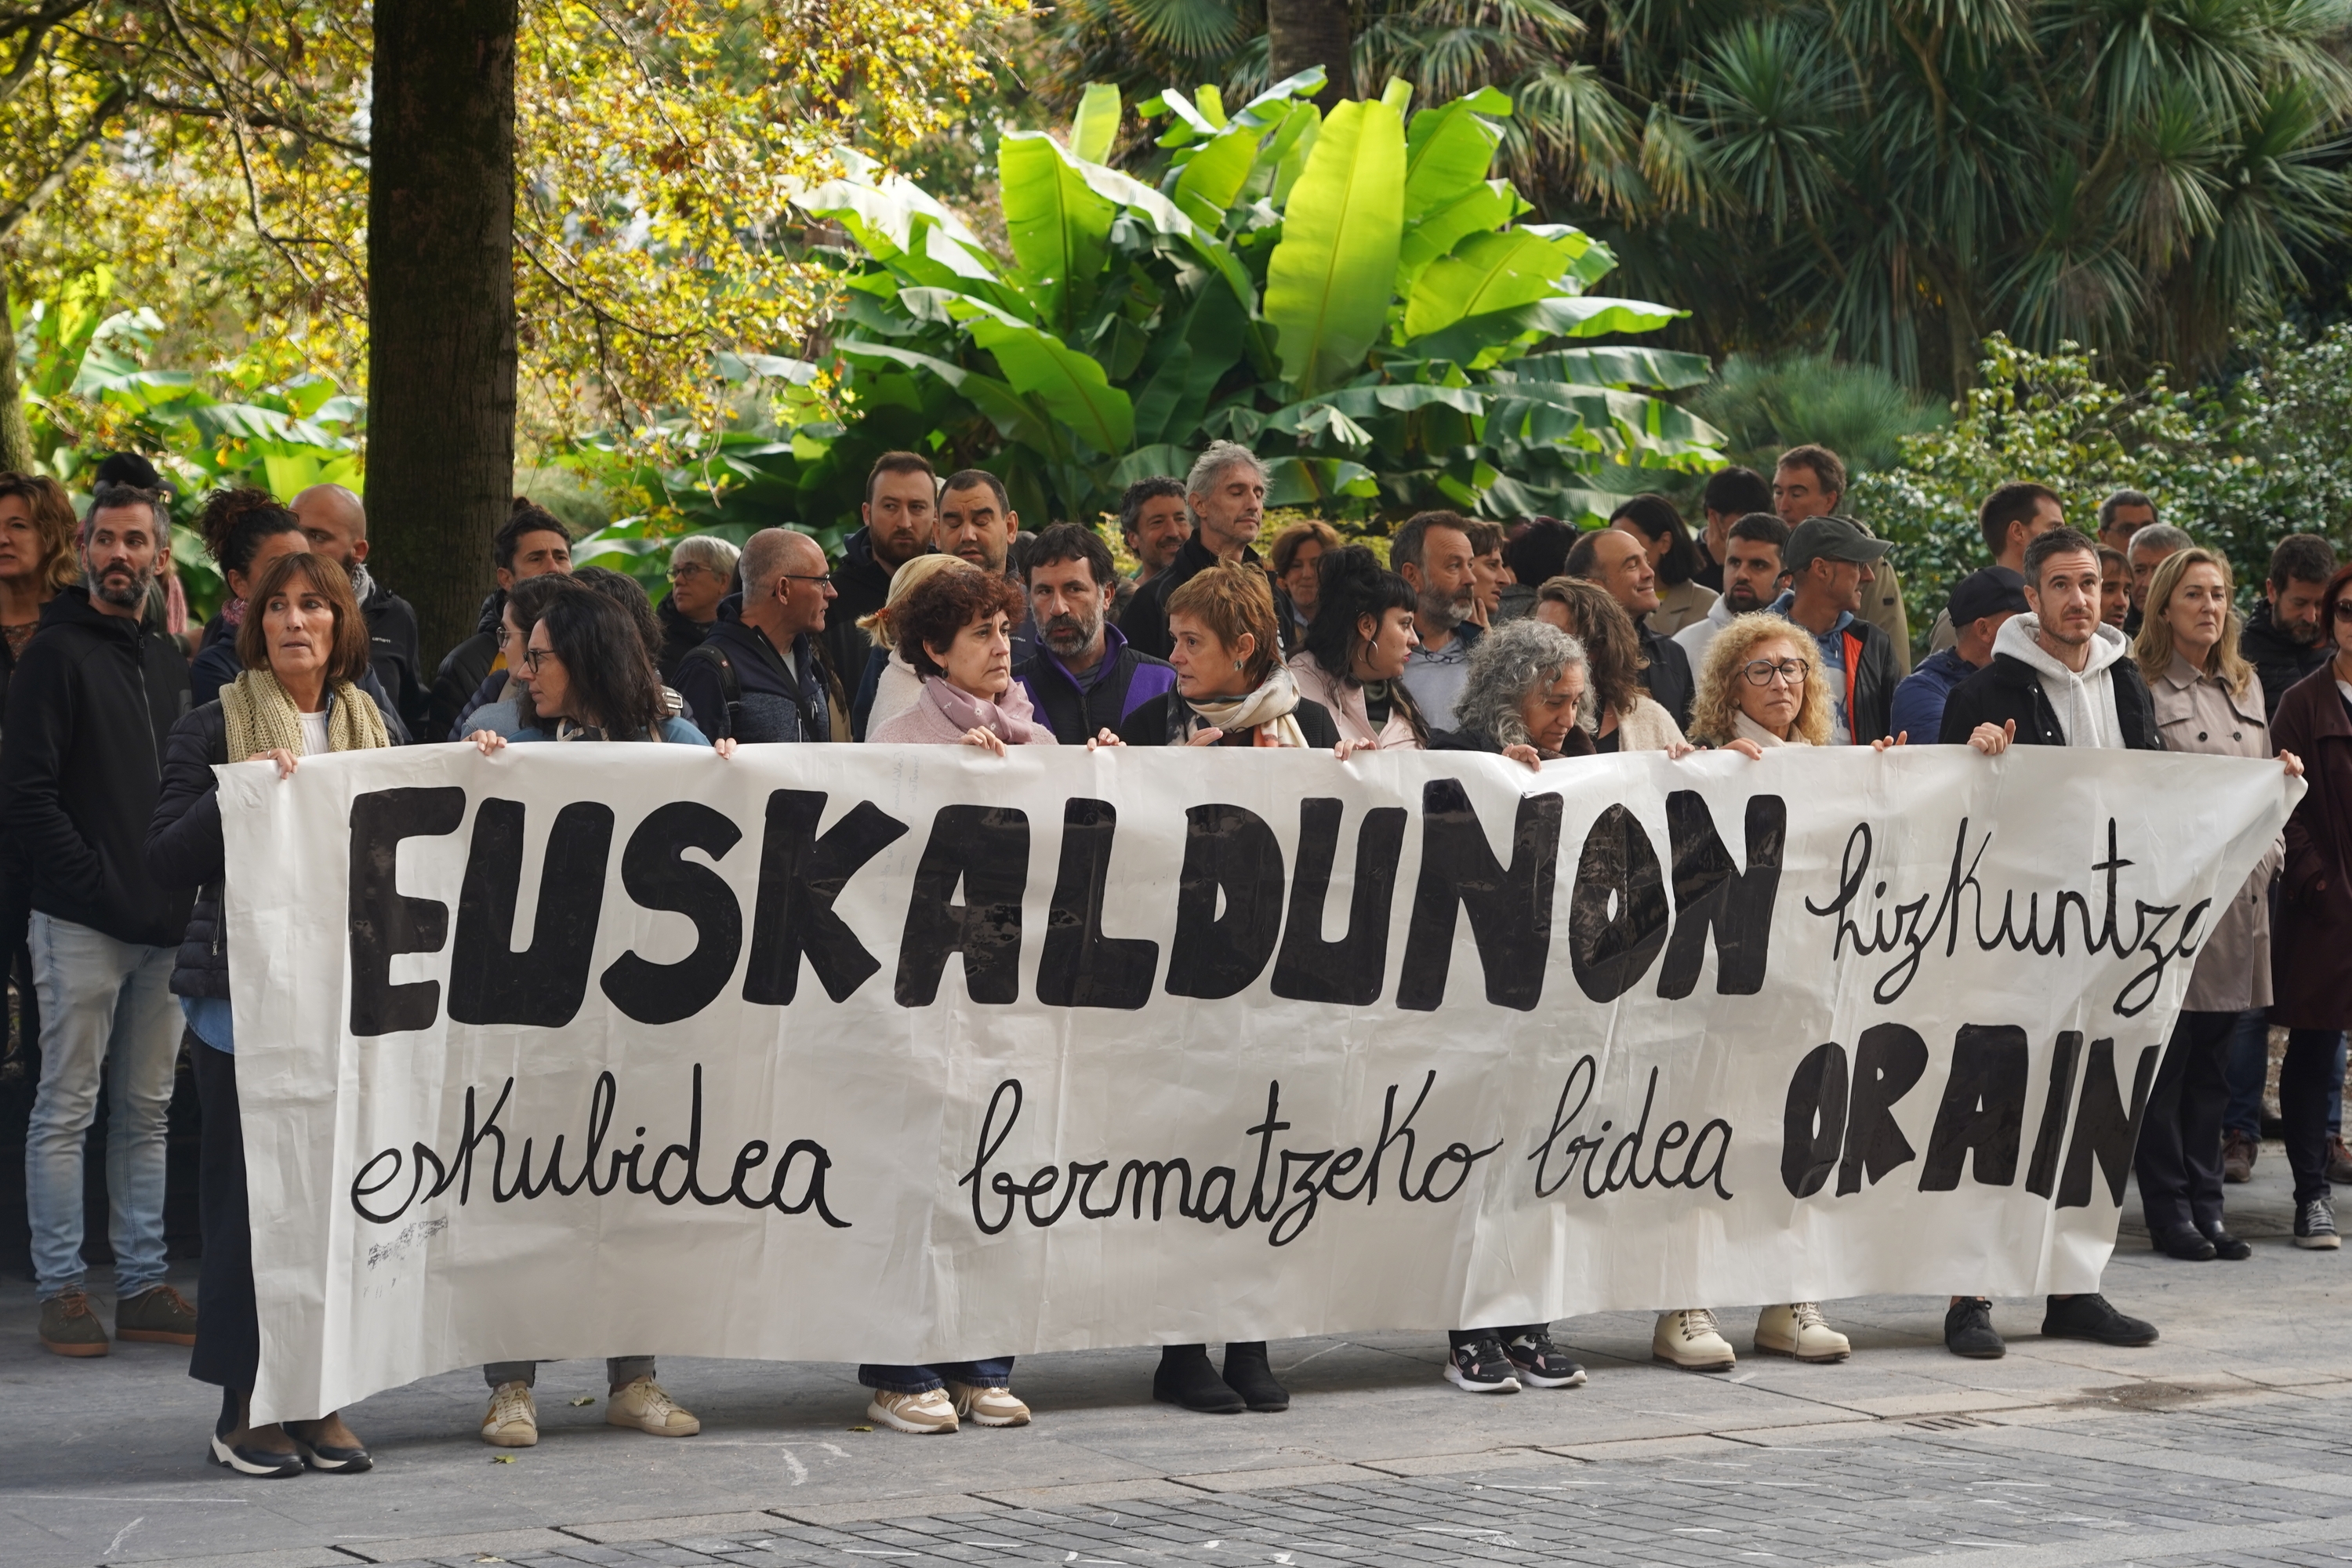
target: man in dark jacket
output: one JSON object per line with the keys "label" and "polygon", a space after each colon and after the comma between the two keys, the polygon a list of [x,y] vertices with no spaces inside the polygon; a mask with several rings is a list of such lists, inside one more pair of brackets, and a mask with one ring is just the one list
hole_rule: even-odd
{"label": "man in dark jacket", "polygon": [[344,486],[320,483],[297,493],[289,508],[303,526],[313,552],[334,559],[349,574],[370,633],[371,668],[379,687],[379,702],[388,700],[411,738],[442,739],[424,734],[430,710],[430,688],[424,674],[417,619],[410,603],[372,576],[365,563],[370,550],[362,499]]}
{"label": "man in dark jacket", "polygon": [[1106,618],[1119,584],[1108,545],[1091,530],[1073,524],[1055,524],[1036,536],[1026,565],[1026,585],[1037,634],[1037,647],[1013,668],[1038,717],[1064,745],[1082,745],[1107,729],[1116,732],[1136,709],[1174,689],[1174,671],[1166,662],[1134,649]]}
{"label": "man in dark jacket", "polygon": [[1889,735],[1893,696],[1904,674],[1885,632],[1860,616],[1866,587],[1874,581],[1874,567],[1889,547],[1850,519],[1828,513],[1805,519],[1792,529],[1782,556],[1792,584],[1770,609],[1811,633],[1819,647],[1833,702],[1832,744],[1866,744]]}
{"label": "man in dark jacket", "polygon": [[2329,661],[2330,655],[2322,592],[2337,565],[2334,549],[2326,539],[2312,534],[2291,534],[2274,547],[2264,587],[2264,601],[2254,607],[2241,631],[2241,654],[2255,666],[2263,691],[2266,713],[2274,714],[2286,689]]}
{"label": "man in dark jacket", "polygon": [[913,452],[892,451],[878,457],[869,473],[860,510],[863,526],[847,540],[831,581],[835,594],[826,616],[824,638],[837,679],[853,687],[866,671],[874,644],[856,622],[885,606],[892,576],[902,563],[932,551],[940,515],[937,474],[929,460]]}
{"label": "man in dark jacket", "polygon": [[1193,464],[1186,483],[1187,504],[1194,521],[1194,531],[1178,550],[1169,566],[1139,587],[1118,626],[1127,642],[1139,651],[1163,660],[1171,649],[1165,608],[1168,597],[1198,573],[1221,561],[1262,564],[1253,547],[1263,521],[1266,487],[1265,468],[1248,448],[1229,441],[1212,441]]}
{"label": "man in dark jacket", "polygon": [[84,584],[67,588],[49,603],[9,685],[0,754],[0,825],[10,876],[21,879],[32,909],[29,942],[42,1011],[42,1075],[26,1136],[27,1199],[44,1345],[68,1357],[104,1355],[110,1341],[83,1292],[84,1145],[103,1078],[110,1090],[108,1182],[121,1337],[193,1345],[196,1313],[164,1280],[165,1131],[182,1022],[167,984],[192,900],[156,886],[147,869],[143,845],[157,799],[164,738],[189,703],[187,663],[172,638],[142,629],[141,616],[169,532],[160,493],[111,484],[99,486],[81,531]]}
{"label": "man in dark jacket", "polygon": [[[1955,688],[1946,704],[1940,740],[1996,757],[2012,744],[2162,750],[2151,698],[2120,631],[2101,620],[2102,566],[2094,541],[2072,528],[2059,527],[2034,538],[2022,559],[2029,613],[2012,616],[1995,636],[1993,662]],[[2119,1348],[2154,1343],[2158,1333],[2151,1324],[2123,1315],[2096,1293],[2047,1297],[2042,1336],[2086,1339]],[[2006,1345],[1991,1323],[1990,1300],[1977,1296],[1952,1298],[1945,1325],[1948,1348],[1958,1355],[1985,1360],[2004,1354]]]}
{"label": "man in dark jacket", "polygon": [[820,643],[836,592],[825,571],[824,552],[813,539],[792,530],[767,529],[751,537],[737,563],[743,590],[740,604],[728,600],[707,637],[680,660],[676,686],[709,738],[731,737],[743,743],[832,740],[834,717],[842,697],[829,680]]}
{"label": "man in dark jacket", "polygon": [[428,718],[421,740],[440,741],[463,738],[453,732],[458,717],[493,669],[506,668],[507,654],[499,642],[506,593],[516,582],[552,573],[568,574],[572,569],[569,531],[551,513],[519,497],[509,516],[494,537],[492,550],[498,588],[485,600],[476,633],[449,651],[437,668],[431,693]]}
{"label": "man in dark jacket", "polygon": [[1673,718],[1679,728],[1688,730],[1696,684],[1688,655],[1675,639],[1652,630],[1646,616],[1658,606],[1654,571],[1638,538],[1616,528],[1585,531],[1568,551],[1561,568],[1566,574],[1594,583],[1607,590],[1632,621],[1645,660],[1637,677],[1644,689]]}

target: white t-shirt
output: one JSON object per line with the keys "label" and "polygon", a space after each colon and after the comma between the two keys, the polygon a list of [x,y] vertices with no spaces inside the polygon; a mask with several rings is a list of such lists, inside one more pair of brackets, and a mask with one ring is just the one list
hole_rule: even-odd
{"label": "white t-shirt", "polygon": [[301,725],[303,742],[302,755],[326,754],[330,750],[328,732],[329,713],[322,709],[320,712],[297,714]]}

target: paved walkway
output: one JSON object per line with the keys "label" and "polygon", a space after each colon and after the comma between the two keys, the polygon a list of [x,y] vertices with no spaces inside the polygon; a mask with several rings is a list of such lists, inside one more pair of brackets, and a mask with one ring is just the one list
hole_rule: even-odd
{"label": "paved walkway", "polygon": [[[0,1562],[13,1568],[164,1562],[210,1568],[335,1568],[352,1563],[809,1563],[888,1568],[929,1563],[1101,1564],[1900,1563],[1958,1558],[1976,1566],[2352,1563],[2352,1256],[2293,1250],[2284,1157],[2270,1145],[2251,1186],[2231,1189],[2234,1226],[2257,1245],[2252,1261],[2184,1266],[2151,1254],[2130,1226],[2105,1281],[2111,1298],[2162,1328],[2159,1345],[2131,1352],[2038,1339],[2039,1302],[1999,1307],[2008,1359],[1963,1363],[1940,1348],[1941,1301],[1880,1298],[1833,1306],[1858,1354],[1832,1368],[1748,1356],[1727,1376],[1683,1374],[1648,1364],[1646,1314],[1571,1319],[1558,1334],[1593,1372],[1583,1389],[1475,1398],[1441,1381],[1442,1336],[1397,1334],[1286,1342],[1274,1348],[1296,1403],[1284,1416],[1200,1417],[1149,1402],[1150,1350],[1024,1358],[1018,1386],[1041,1415],[1033,1427],[927,1440],[869,1430],[850,1367],[674,1359],[662,1379],[705,1423],[701,1436],[668,1441],[602,1426],[602,1364],[577,1361],[541,1369],[542,1444],[502,1462],[473,1436],[485,1394],[478,1375],[457,1373],[377,1396],[350,1414],[379,1458],[374,1474],[256,1483],[200,1462],[217,1395],[184,1377],[185,1351],[127,1344],[101,1362],[66,1362],[37,1348],[30,1289],[0,1288],[0,1382],[16,1419],[0,1445]],[[1753,1319],[1729,1312],[1726,1330],[1744,1352]]]}

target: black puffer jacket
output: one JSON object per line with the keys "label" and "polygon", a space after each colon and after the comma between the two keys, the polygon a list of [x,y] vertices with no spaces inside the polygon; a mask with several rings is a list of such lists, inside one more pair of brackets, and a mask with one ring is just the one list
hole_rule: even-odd
{"label": "black puffer jacket", "polygon": [[[227,763],[225,714],[217,700],[191,711],[175,724],[167,740],[159,799],[145,841],[147,872],[162,888],[198,889],[170,981],[170,992],[180,996],[227,1000],[231,994],[225,931],[221,915],[221,885],[225,873],[225,849],[215,767]],[[398,734],[396,718],[385,713],[387,732]]]}

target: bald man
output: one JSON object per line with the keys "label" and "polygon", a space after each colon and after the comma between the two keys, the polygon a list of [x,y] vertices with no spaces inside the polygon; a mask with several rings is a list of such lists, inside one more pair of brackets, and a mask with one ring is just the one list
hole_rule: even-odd
{"label": "bald man", "polygon": [[313,552],[333,558],[349,574],[369,627],[372,666],[383,690],[392,698],[412,737],[438,739],[426,734],[431,687],[422,674],[417,618],[410,604],[372,577],[365,565],[369,549],[365,512],[360,496],[340,484],[319,484],[300,491],[289,505],[308,537]]}
{"label": "bald man", "polygon": [[731,619],[723,610],[706,639],[680,660],[675,683],[707,734],[748,742],[819,742],[835,739],[837,715],[845,739],[847,704],[820,646],[836,594],[822,548],[808,534],[774,527],[752,534],[736,563],[741,584],[740,608]]}

